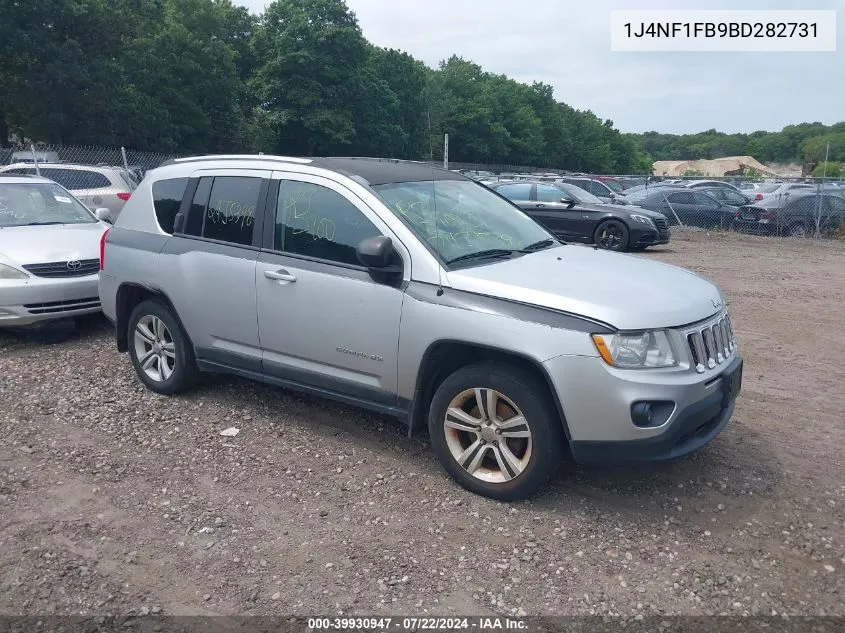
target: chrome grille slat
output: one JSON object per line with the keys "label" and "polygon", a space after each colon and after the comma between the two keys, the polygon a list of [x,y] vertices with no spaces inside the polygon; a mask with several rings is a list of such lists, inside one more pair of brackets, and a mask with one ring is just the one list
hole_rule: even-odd
{"label": "chrome grille slat", "polygon": [[68,266],[68,261],[42,263],[24,265],[23,268],[28,272],[36,276],[46,278],[54,278],[77,277],[96,274],[99,270],[99,259],[86,259],[84,260],[74,260],[79,263],[72,268]]}
{"label": "chrome grille slat", "polygon": [[703,373],[727,362],[736,350],[736,344],[729,316],[726,312],[698,326],[691,331],[684,332],[693,364],[698,373]]}

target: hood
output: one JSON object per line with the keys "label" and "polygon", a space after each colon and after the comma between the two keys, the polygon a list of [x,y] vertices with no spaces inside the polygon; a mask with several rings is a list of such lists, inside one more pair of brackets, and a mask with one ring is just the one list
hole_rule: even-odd
{"label": "hood", "polygon": [[687,270],[640,257],[575,245],[563,245],[523,256],[448,272],[448,282],[456,289],[564,311],[604,322],[622,330],[634,330],[681,326],[708,318],[721,309],[722,294],[714,284]]}
{"label": "hood", "polygon": [[99,243],[101,235],[109,227],[104,222],[95,223],[16,227],[7,227],[0,229],[0,261],[18,266],[30,264],[99,258]]}

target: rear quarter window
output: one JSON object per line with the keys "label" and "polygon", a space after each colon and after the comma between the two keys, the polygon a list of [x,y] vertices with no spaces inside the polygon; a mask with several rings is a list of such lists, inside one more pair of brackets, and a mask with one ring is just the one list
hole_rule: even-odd
{"label": "rear quarter window", "polygon": [[153,202],[158,223],[162,230],[169,234],[173,234],[174,219],[179,210],[188,182],[188,178],[161,179],[153,183],[152,190]]}

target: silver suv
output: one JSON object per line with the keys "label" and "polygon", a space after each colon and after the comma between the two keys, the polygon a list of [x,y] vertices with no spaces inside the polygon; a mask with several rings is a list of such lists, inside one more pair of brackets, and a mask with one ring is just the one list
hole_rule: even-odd
{"label": "silver suv", "polygon": [[427,425],[434,451],[449,474],[470,491],[502,500],[520,499],[536,490],[570,452],[578,462],[671,459],[693,452],[716,436],[727,424],[740,389],[742,368],[724,300],[716,286],[690,272],[638,257],[562,243],[505,198],[462,175],[422,164],[379,159],[254,156],[210,156],[178,159],[149,172],[103,240],[99,293],[104,313],[115,323],[118,351],[127,352],[142,383],[159,394],[174,394],[194,385],[202,371],[229,373],[358,405],[402,419],[411,432]]}

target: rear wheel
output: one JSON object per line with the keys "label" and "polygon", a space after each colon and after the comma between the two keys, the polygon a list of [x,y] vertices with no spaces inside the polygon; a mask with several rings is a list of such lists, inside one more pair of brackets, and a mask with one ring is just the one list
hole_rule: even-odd
{"label": "rear wheel", "polygon": [[629,234],[627,227],[620,220],[609,220],[602,223],[596,230],[594,236],[594,242],[598,248],[616,251],[623,251],[628,248]]}
{"label": "rear wheel", "polygon": [[447,378],[437,390],[430,406],[429,427],[433,448],[445,470],[463,487],[477,494],[505,501],[521,499],[530,495],[543,485],[561,461],[563,454],[562,425],[546,386],[527,373],[498,363],[482,363],[459,369]]}
{"label": "rear wheel", "polygon": [[787,230],[787,234],[789,237],[800,238],[805,238],[808,234],[808,230],[806,224],[803,222],[798,222],[789,226]]}
{"label": "rear wheel", "polygon": [[199,375],[192,347],[175,316],[169,307],[159,301],[147,300],[139,304],[133,311],[129,319],[128,326],[129,353],[134,367],[138,376],[147,387],[156,393],[168,395],[183,391],[195,385]]}

